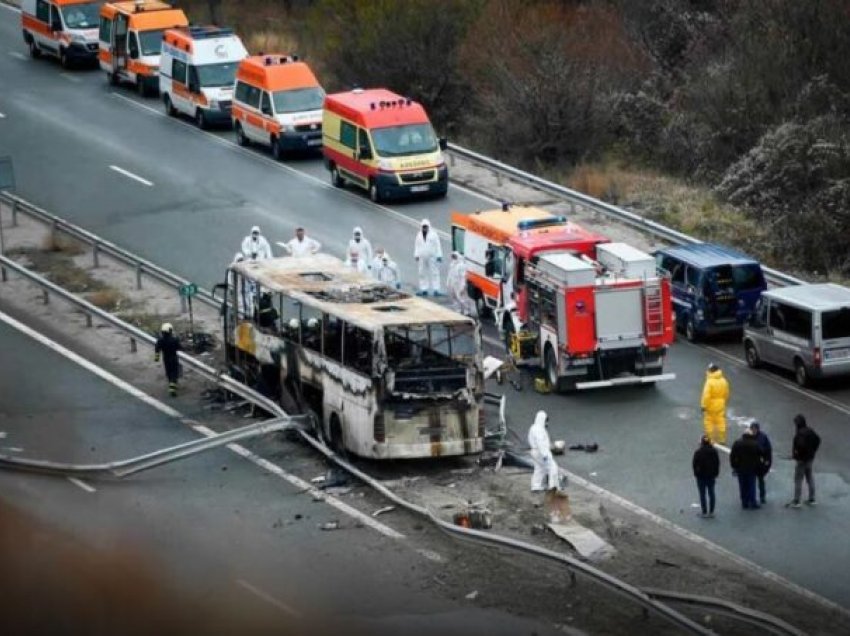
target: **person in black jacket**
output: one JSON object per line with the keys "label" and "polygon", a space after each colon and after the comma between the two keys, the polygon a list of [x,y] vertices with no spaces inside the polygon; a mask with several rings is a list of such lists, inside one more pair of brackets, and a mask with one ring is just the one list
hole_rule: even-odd
{"label": "person in black jacket", "polygon": [[693,454],[692,464],[693,472],[697,482],[702,513],[701,517],[714,517],[715,501],[715,481],[719,474],[720,468],[719,456],[710,439],[707,435],[702,435],[699,448]]}
{"label": "person in black jacket", "polygon": [[760,422],[754,421],[749,425],[752,431],[756,442],[759,446],[762,452],[763,463],[756,473],[760,503],[765,505],[766,501],[766,496],[765,477],[771,469],[772,463],[772,445],[770,439],[760,428]]}
{"label": "person in black jacket", "polygon": [[763,455],[761,449],[755,439],[752,430],[747,428],[740,439],[736,440],[731,449],[730,458],[730,464],[733,472],[738,477],[741,501],[743,509],[756,509],[760,507],[756,501],[756,476],[763,464]]}
{"label": "person in black jacket", "polygon": [[792,452],[792,457],[795,461],[794,484],[794,499],[787,506],[795,508],[801,508],[800,502],[802,491],[802,483],[804,476],[807,483],[809,497],[806,503],[810,505],[816,505],[815,492],[815,484],[812,469],[815,456],[820,444],[820,438],[815,431],[807,426],[806,418],[801,414],[797,414],[794,419],[796,433],[793,439]]}
{"label": "person in black jacket", "polygon": [[182,349],[179,339],[173,335],[173,326],[169,323],[164,323],[161,328],[161,334],[155,345],[155,361],[158,362],[161,356],[169,386],[169,394],[174,398],[177,394],[177,384],[180,368],[178,354]]}

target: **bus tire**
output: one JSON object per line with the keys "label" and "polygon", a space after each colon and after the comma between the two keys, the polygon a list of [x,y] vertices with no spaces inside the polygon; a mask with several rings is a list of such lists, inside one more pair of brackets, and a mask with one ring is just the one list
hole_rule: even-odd
{"label": "bus tire", "polygon": [[32,58],[37,59],[41,57],[42,53],[37,43],[31,35],[28,42],[29,46],[29,51]]}
{"label": "bus tire", "polygon": [[345,182],[338,169],[336,165],[332,164],[330,167],[330,171],[331,181],[333,186],[338,188],[342,188],[345,186]]}
{"label": "bus tire", "polygon": [[239,146],[246,147],[250,145],[250,141],[245,134],[243,129],[241,123],[237,121],[235,125],[235,130],[236,140]]}
{"label": "bus tire", "polygon": [[163,100],[165,112],[167,116],[172,117],[176,116],[177,112],[173,105],[173,104],[168,94],[163,94]]}

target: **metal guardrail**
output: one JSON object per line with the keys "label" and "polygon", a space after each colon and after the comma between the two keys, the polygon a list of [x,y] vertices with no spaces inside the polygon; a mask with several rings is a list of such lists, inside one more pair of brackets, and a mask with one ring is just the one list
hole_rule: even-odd
{"label": "metal guardrail", "polygon": [[[0,255],[0,269],[13,271],[42,287],[45,302],[49,302],[49,295],[53,294],[83,311],[89,318],[88,322],[91,326],[90,318],[95,317],[127,333],[131,342],[131,350],[135,350],[138,341],[154,346],[156,340],[153,336],[90,303],[84,299],[71,293],[52,282],[31,271],[5,256]],[[284,418],[289,417],[278,404],[243,384],[187,354],[179,352],[180,360],[197,372],[204,378],[245,399],[277,417]]]}
{"label": "metal guardrail", "polygon": [[[604,214],[628,225],[676,244],[697,244],[703,241],[653,221],[642,216],[541,178],[499,161],[454,144],[449,144],[449,150],[457,156],[525,185],[528,185],[563,199],[575,206],[583,207]],[[774,269],[763,267],[763,271],[768,279],[776,285],[803,285],[805,281]]]}

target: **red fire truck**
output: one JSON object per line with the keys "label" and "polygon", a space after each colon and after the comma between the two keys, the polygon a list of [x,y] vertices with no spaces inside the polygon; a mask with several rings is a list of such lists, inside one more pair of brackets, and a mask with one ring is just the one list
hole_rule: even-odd
{"label": "red fire truck", "polygon": [[[628,384],[645,384],[674,378],[673,374],[663,374],[663,362],[675,334],[669,280],[657,274],[653,257],[624,243],[608,243],[606,239],[541,210],[512,208],[499,217],[496,212],[454,217],[454,248],[466,255],[469,263],[468,282],[470,293],[478,299],[479,307],[492,308],[498,326],[504,334],[507,350],[517,364],[543,366],[549,384],[556,390],[565,391]],[[478,264],[476,249],[465,248],[483,241],[488,245],[483,265]],[[512,223],[516,230],[500,245],[494,225],[508,231]]]}

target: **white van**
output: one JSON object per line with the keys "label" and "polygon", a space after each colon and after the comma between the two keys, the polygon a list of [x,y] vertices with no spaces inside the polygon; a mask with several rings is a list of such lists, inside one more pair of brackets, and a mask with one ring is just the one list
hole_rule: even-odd
{"label": "white van", "polygon": [[829,283],[825,284],[808,284],[775,289],[763,292],[755,311],[744,328],[744,345],[746,359],[750,367],[757,368],[763,363],[794,371],[797,384],[807,386],[812,379],[850,374],[850,288]]}
{"label": "white van", "polygon": [[74,62],[96,64],[98,57],[98,32],[99,12],[102,1],[82,0],[24,0],[21,4],[21,20],[23,36],[33,58],[40,57],[42,53],[54,56],[59,59],[62,66],[67,68]]}
{"label": "white van", "polygon": [[203,129],[214,123],[230,124],[233,98],[233,89],[239,62],[247,56],[247,51],[239,37],[234,34],[232,30],[213,26],[190,26],[166,30],[163,37],[159,79],[159,87],[167,114],[172,115],[183,113],[193,118],[199,127]]}

